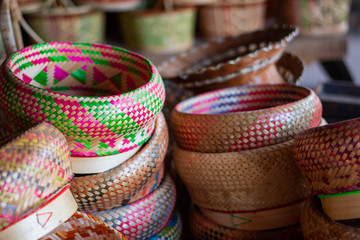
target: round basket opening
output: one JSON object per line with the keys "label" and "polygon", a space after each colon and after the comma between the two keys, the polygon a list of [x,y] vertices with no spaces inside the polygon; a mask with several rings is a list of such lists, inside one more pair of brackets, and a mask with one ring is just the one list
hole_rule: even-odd
{"label": "round basket opening", "polygon": [[223,114],[258,110],[280,106],[303,99],[311,93],[308,89],[289,85],[262,85],[258,86],[252,86],[236,87],[210,92],[193,97],[177,105],[176,110],[180,112],[192,114]]}
{"label": "round basket opening", "polygon": [[136,54],[127,51],[123,49],[104,45],[100,45],[81,43],[45,43],[28,47],[18,52],[11,57],[8,63],[9,71],[16,76],[19,80],[35,87],[45,89],[50,92],[54,92],[74,96],[108,96],[117,95],[132,91],[146,85],[154,76],[154,69],[149,61]]}

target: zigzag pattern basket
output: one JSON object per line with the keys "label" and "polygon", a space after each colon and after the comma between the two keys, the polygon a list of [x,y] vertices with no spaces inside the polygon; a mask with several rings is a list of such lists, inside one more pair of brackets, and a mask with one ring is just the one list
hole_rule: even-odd
{"label": "zigzag pattern basket", "polygon": [[119,166],[105,172],[93,175],[83,176],[75,176],[72,182],[71,190],[78,204],[81,211],[89,212],[94,211],[102,211],[130,204],[146,196],[157,188],[162,180],[164,169],[163,163],[168,145],[168,132],[165,119],[161,112],[156,121],[156,125],[155,130],[151,138],[138,153]]}
{"label": "zigzag pattern basket", "polygon": [[61,132],[51,125],[46,123],[42,123],[32,128],[21,132],[12,137],[10,136],[8,141],[0,143],[0,164],[1,168],[0,173],[0,230],[36,208],[45,201],[49,199],[59,192],[62,188],[70,182],[72,178],[72,174],[69,151],[67,143]]}
{"label": "zigzag pattern basket", "polygon": [[145,239],[155,235],[161,231],[168,223],[175,205],[176,193],[175,185],[171,178],[167,174],[159,187],[155,191],[144,198],[125,206],[105,211],[90,213],[97,218],[103,221],[122,233],[127,239]]}
{"label": "zigzag pattern basket", "polygon": [[0,82],[0,105],[11,120],[15,122],[19,129],[32,124],[43,121],[49,122],[55,126],[66,136],[72,156],[98,156],[122,153],[142,145],[150,138],[155,120],[163,106],[165,95],[163,82],[154,65],[148,60],[134,53],[118,48],[105,45],[78,43],[46,43],[28,47],[16,53],[7,60],[2,70]]}
{"label": "zigzag pattern basket", "polygon": [[180,240],[180,239],[182,232],[182,220],[179,214],[180,213],[173,213],[173,215],[170,220],[166,227],[159,233],[151,237],[147,239],[149,240]]}

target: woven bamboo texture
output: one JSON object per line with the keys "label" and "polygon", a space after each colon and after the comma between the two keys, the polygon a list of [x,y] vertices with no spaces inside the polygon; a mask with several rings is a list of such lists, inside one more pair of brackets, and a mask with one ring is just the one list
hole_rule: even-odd
{"label": "woven bamboo texture", "polygon": [[[262,62],[265,67],[268,60],[269,63],[276,61],[276,56],[280,57],[279,55],[283,52],[286,46],[298,33],[297,27],[280,26],[282,27],[273,27],[263,30],[240,35],[236,37],[220,39],[206,42],[187,51],[174,56],[159,65],[159,71],[163,78],[174,82],[182,86],[189,88],[193,86],[195,87],[200,84],[205,85],[214,81],[226,81],[218,77],[229,75],[233,73],[237,73],[235,77],[240,76],[239,71],[246,69],[246,71],[255,71],[251,67]],[[231,78],[225,80],[230,82]]]}
{"label": "woven bamboo texture", "polygon": [[349,17],[351,2],[351,0],[340,0],[342,1],[334,0],[292,0],[281,2],[286,6],[279,6],[288,14],[284,17],[286,22],[300,26],[300,35],[322,35],[341,34],[346,33],[349,27]]}
{"label": "woven bamboo texture", "polygon": [[149,142],[134,156],[119,166],[105,172],[99,174],[84,176],[75,176],[72,182],[71,190],[79,206],[80,210],[85,212],[98,211],[102,211],[130,204],[146,196],[159,186],[163,175],[164,169],[163,164],[168,144],[168,132],[165,119],[161,112],[156,121],[156,128]]}
{"label": "woven bamboo texture", "polygon": [[260,240],[289,239],[295,240],[302,239],[301,231],[297,225],[292,226],[284,229],[280,229],[263,231],[246,231],[242,230],[223,227],[220,226],[208,219],[206,217],[196,210],[192,210],[189,220],[190,226],[194,239],[205,240],[227,240],[231,239],[236,240],[236,239],[249,240]]}
{"label": "woven bamboo texture", "polygon": [[170,221],[164,229],[159,233],[154,236],[153,236],[147,239],[149,240],[180,240],[181,235],[182,231],[182,221],[180,215],[177,213],[173,213],[173,215],[170,220]]}
{"label": "woven bamboo texture", "polygon": [[359,170],[360,166],[358,162],[360,151],[359,136],[360,138],[360,118],[358,118],[307,130],[295,137],[294,146],[294,150],[297,164],[302,172],[306,177],[315,195],[322,194],[326,194],[346,192],[360,189],[360,177]]}
{"label": "woven bamboo texture", "polygon": [[139,11],[129,13],[121,15],[120,23],[123,30],[124,40],[127,45],[135,49],[151,53],[162,54],[167,54],[181,52],[187,50],[192,47],[195,41],[196,8],[189,7],[187,8],[183,8],[164,11],[157,10]]}
{"label": "woven bamboo texture", "polygon": [[257,0],[253,1],[249,1],[242,3],[241,1],[230,3],[226,2],[199,7],[199,27],[204,38],[214,38],[236,36],[236,35],[261,29],[265,27],[265,20],[266,0]]}
{"label": "woven bamboo texture", "polygon": [[97,9],[100,9],[109,12],[115,12],[128,10],[132,10],[140,6],[141,2],[141,0],[74,0],[75,3],[83,5],[89,5]]}
{"label": "woven bamboo texture", "polygon": [[310,195],[310,191],[305,178],[295,164],[294,155],[292,148],[293,141],[288,141],[283,143],[251,150],[227,153],[200,153],[189,151],[182,149],[176,145],[173,148],[173,158],[178,172],[182,180],[186,186],[192,199],[193,203],[204,208],[221,211],[252,211],[276,207],[288,204],[299,200]]}
{"label": "woven bamboo texture", "polygon": [[33,210],[44,201],[52,197],[62,188],[69,183],[72,178],[71,166],[68,146],[64,137],[56,128],[47,123],[43,123],[17,134],[18,136],[5,143],[0,144],[0,162],[1,168],[0,173],[0,184],[1,188],[0,201],[0,229],[10,224],[22,216]]}
{"label": "woven bamboo texture", "polygon": [[50,233],[39,240],[71,240],[75,239],[90,240],[126,240],[126,238],[119,232],[107,225],[103,222],[90,215],[80,212],[76,212],[73,216]]}
{"label": "woven bamboo texture", "polygon": [[126,206],[105,211],[90,213],[95,217],[111,226],[122,233],[127,239],[145,239],[157,234],[159,232],[166,226],[171,216],[175,203],[176,195],[176,191],[174,183],[169,176],[165,176],[159,188],[144,198],[136,202]]}
{"label": "woven bamboo texture", "polygon": [[283,142],[289,140],[302,131],[319,125],[321,119],[322,107],[320,100],[312,90],[303,87],[288,85],[262,85],[258,86],[246,86],[223,89],[198,95],[179,103],[172,111],[171,122],[177,144],[181,148],[191,151],[212,153],[221,152],[231,152],[257,148]]}
{"label": "woven bamboo texture", "polygon": [[153,124],[163,105],[165,96],[164,86],[162,80],[155,67],[150,61],[136,54],[119,48],[103,45],[80,43],[46,43],[28,47],[16,53],[9,58],[2,69],[0,95],[0,104],[4,111],[17,125],[20,129],[26,126],[43,121],[49,122],[58,128],[67,138],[72,156],[97,156],[121,153],[140,146],[150,138],[153,128]]}
{"label": "woven bamboo texture", "polygon": [[71,7],[64,9],[51,9],[47,11],[40,11],[27,16],[27,21],[34,31],[46,42],[51,42],[55,41],[62,42],[83,42],[100,43],[104,42],[105,28],[105,16],[104,12],[86,7],[79,6],[75,7]]}
{"label": "woven bamboo texture", "polygon": [[332,220],[319,210],[318,203],[317,206],[312,198],[306,202],[301,217],[301,226],[303,234],[305,239],[318,240],[339,240],[354,239],[352,240],[360,239],[360,230],[359,225],[357,220],[355,226],[347,225]]}

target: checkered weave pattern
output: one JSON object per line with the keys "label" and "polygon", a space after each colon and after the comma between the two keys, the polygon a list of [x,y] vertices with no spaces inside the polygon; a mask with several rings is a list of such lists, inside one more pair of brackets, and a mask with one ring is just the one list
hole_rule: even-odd
{"label": "checkered weave pattern", "polygon": [[[306,203],[303,210],[300,221],[303,235],[305,239],[319,239],[330,240],[347,239],[360,240],[360,230],[358,226],[358,219],[354,220],[351,222],[349,221],[345,224],[332,220],[324,213],[319,210],[319,204],[316,204],[314,198],[310,198]],[[352,223],[351,225],[348,223]]]}
{"label": "checkered weave pattern", "polygon": [[105,172],[99,174],[84,176],[75,176],[72,182],[71,190],[78,204],[81,211],[89,212],[94,211],[102,211],[130,204],[146,196],[159,186],[163,176],[164,169],[163,164],[168,144],[168,132],[165,119],[161,112],[156,121],[156,128],[149,142],[135,155],[119,166]]}
{"label": "checkered weave pattern", "polygon": [[181,236],[182,230],[182,221],[179,214],[177,213],[173,213],[173,215],[170,220],[170,221],[166,227],[159,233],[151,237],[147,239],[149,240],[179,240]]}
{"label": "checkered weave pattern", "polygon": [[307,130],[295,137],[294,146],[294,150],[297,163],[302,172],[308,180],[315,195],[338,193],[352,191],[360,189],[360,164],[359,160],[360,152],[360,118],[345,121]]}
{"label": "checkered weave pattern", "polygon": [[164,86],[162,80],[155,67],[150,61],[134,53],[118,48],[105,45],[101,45],[78,43],[45,43],[28,47],[16,53],[8,59],[3,67],[0,82],[0,105],[12,121],[16,122],[18,129],[42,121],[46,121],[57,127],[66,137],[69,143],[71,153],[75,156],[98,156],[115,154],[125,152],[141,145],[149,139],[153,129],[150,125],[153,124],[163,105],[165,96]]}
{"label": "checkered weave pattern", "polygon": [[127,239],[146,239],[160,232],[167,224],[171,216],[175,203],[176,195],[176,191],[174,183],[169,176],[165,176],[159,188],[144,198],[134,203],[122,207],[100,212],[94,212],[90,214],[103,221],[122,233]]}
{"label": "checkered weave pattern", "polygon": [[65,138],[56,128],[51,125],[46,123],[42,123],[24,132],[17,134],[18,136],[9,141],[0,143],[0,230],[36,208],[39,204],[52,197],[61,189],[70,182],[72,175],[69,151]]}
{"label": "checkered weave pattern", "polygon": [[320,100],[312,90],[303,87],[288,85],[261,85],[259,86],[246,86],[223,89],[198,95],[179,103],[172,112],[171,123],[174,130],[177,145],[182,148],[191,151],[212,153],[221,152],[231,152],[257,148],[283,142],[291,139],[297,134],[303,130],[313,127],[318,126],[321,119],[322,107]]}
{"label": "checkered weave pattern", "polygon": [[84,214],[86,213],[76,212],[73,216],[50,233],[44,237],[39,240],[68,240],[72,239],[93,240],[126,240],[126,238],[119,232],[107,225],[103,222],[90,215]]}
{"label": "checkered weave pattern", "polygon": [[311,192],[306,179],[295,164],[293,148],[292,150],[293,141],[291,140],[286,142],[274,145],[244,151],[224,153],[201,153],[184,150],[175,145],[173,149],[173,157],[178,173],[189,192],[193,203],[201,207],[212,210],[221,211],[255,211],[261,209],[267,209],[285,205],[298,201],[309,196]]}

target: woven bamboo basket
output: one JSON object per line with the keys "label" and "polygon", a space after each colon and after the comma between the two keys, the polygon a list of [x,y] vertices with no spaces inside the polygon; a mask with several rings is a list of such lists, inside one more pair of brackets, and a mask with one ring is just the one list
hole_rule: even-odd
{"label": "woven bamboo basket", "polygon": [[324,194],[328,194],[346,192],[352,191],[360,189],[360,179],[358,159],[360,148],[359,142],[360,130],[360,118],[358,118],[307,130],[295,137],[294,146],[294,150],[297,163],[300,169],[307,179],[315,195]]}
{"label": "woven bamboo basket", "polygon": [[177,145],[182,148],[191,151],[213,153],[238,151],[257,148],[287,141],[291,139],[297,134],[302,131],[319,125],[321,118],[322,108],[320,100],[312,90],[307,88],[289,85],[262,85],[254,86],[247,86],[228,88],[202,94],[196,96],[179,103],[172,112],[171,123],[174,132]]}
{"label": "woven bamboo basket", "polygon": [[261,83],[279,83],[284,82],[282,78],[276,71],[275,63],[281,56],[287,44],[296,36],[298,32],[297,28],[293,27],[281,26],[283,27],[272,27],[265,30],[245,34],[232,38],[220,39],[217,41],[210,41],[177,55],[159,65],[159,71],[163,78],[174,82],[179,86],[194,90],[198,92],[202,92],[226,87],[243,85],[251,83],[254,84],[259,83],[256,79],[258,75],[265,75],[271,73],[271,77],[266,78],[261,76],[267,80]]}
{"label": "woven bamboo basket", "polygon": [[[71,217],[77,211],[77,205],[69,189],[69,184],[61,189],[46,200],[39,203],[37,207],[32,211],[13,222],[11,224],[0,230],[0,239],[13,240],[23,239],[28,240],[39,239],[50,232]],[[11,204],[8,208],[2,211],[2,215],[5,215],[13,210]]]}
{"label": "woven bamboo basket", "polygon": [[81,43],[46,43],[28,47],[16,53],[10,57],[2,68],[0,94],[0,103],[1,107],[11,120],[17,125],[19,129],[38,122],[47,121],[54,125],[66,136],[72,156],[100,156],[116,154],[120,154],[143,145],[151,136],[155,120],[163,106],[165,95],[163,82],[154,65],[146,59],[134,53],[113,46]]}
{"label": "woven bamboo basket", "polygon": [[84,5],[89,5],[97,9],[100,9],[107,12],[113,12],[126,11],[133,10],[141,6],[141,0],[75,0],[73,1],[77,4]]}
{"label": "woven bamboo basket", "polygon": [[226,240],[230,239],[255,240],[262,240],[287,239],[298,240],[302,239],[301,229],[296,225],[287,228],[281,229],[262,231],[248,231],[223,227],[218,225],[206,217],[197,210],[192,210],[189,220],[191,229],[194,239],[205,240]]}
{"label": "woven bamboo basket", "polygon": [[348,21],[350,10],[351,0],[291,0],[289,1],[281,1],[280,4],[285,6],[280,6],[286,14],[284,16],[284,20],[286,23],[298,25],[300,28],[300,35],[320,35],[343,34],[347,32],[349,27]]}
{"label": "woven bamboo basket", "polygon": [[182,232],[182,221],[180,215],[177,213],[173,213],[173,215],[170,220],[166,227],[160,232],[154,236],[153,236],[147,239],[149,240],[180,240],[180,239]]}
{"label": "woven bamboo basket", "polygon": [[1,188],[0,201],[0,229],[10,224],[38,207],[41,203],[54,196],[61,189],[71,181],[72,177],[72,173],[68,146],[64,137],[56,128],[47,123],[43,123],[17,134],[15,138],[9,136],[9,141],[0,143],[0,162],[1,167],[0,184]]}
{"label": "woven bamboo basket", "polygon": [[314,198],[310,198],[306,203],[303,210],[301,217],[301,226],[304,239],[319,240],[326,240],[351,239],[353,240],[360,239],[360,225],[358,220],[342,223],[332,220],[324,214],[321,210],[320,203]]}
{"label": "woven bamboo basket", "polygon": [[109,239],[114,240],[126,240],[126,238],[119,232],[107,225],[103,222],[90,215],[83,213],[79,212],[75,212],[73,216],[50,233],[39,240],[59,240],[82,239],[101,239],[105,240]]}
{"label": "woven bamboo basket", "polygon": [[188,151],[182,149],[176,145],[173,148],[173,158],[178,172],[182,180],[186,186],[192,199],[193,203],[204,208],[221,211],[253,211],[277,207],[291,203],[299,200],[310,195],[310,190],[305,179],[294,162],[293,152],[292,147],[293,141],[288,141],[283,143],[251,150],[227,153],[200,153]]}
{"label": "woven bamboo basket", "polygon": [[158,9],[143,11],[132,12],[120,15],[120,23],[122,27],[125,43],[130,47],[138,50],[155,54],[167,54],[185,51],[193,45],[195,40],[195,28],[196,12],[195,8],[190,7],[186,8],[175,9],[163,11]]}
{"label": "woven bamboo basket", "polygon": [[[88,6],[68,6],[64,4],[56,8],[54,4],[48,8],[44,8],[40,11],[27,16],[27,21],[34,31],[46,42],[51,42],[55,41],[62,42],[83,42],[100,43],[104,42],[105,30],[105,14]],[[49,0],[46,2],[66,2],[63,0]]]}
{"label": "woven bamboo basket", "polygon": [[41,6],[44,1],[45,0],[17,0],[22,12],[26,14],[27,13],[32,13],[37,11],[41,9]]}
{"label": "woven bamboo basket", "polygon": [[199,26],[203,37],[207,39],[212,39],[222,37],[236,36],[236,35],[261,29],[265,27],[265,20],[266,0],[242,0],[238,1],[221,1],[215,4],[201,6],[199,9]]}
{"label": "woven bamboo basket", "polygon": [[176,191],[174,183],[169,176],[165,176],[160,186],[153,192],[144,198],[139,200],[138,201],[126,206],[105,211],[90,213],[100,220],[106,223],[122,233],[127,239],[146,239],[162,231],[163,228],[166,227],[171,217],[172,212],[174,208],[176,196]]}
{"label": "woven bamboo basket", "polygon": [[252,231],[257,231],[275,229],[282,228],[288,226],[294,225],[299,221],[301,212],[303,208],[306,199],[304,199],[287,205],[274,208],[257,211],[237,212],[225,212],[215,211],[199,207],[200,212],[205,216],[216,223],[222,226],[235,229],[247,230]]}
{"label": "woven bamboo basket", "polygon": [[80,211],[88,212],[95,211],[102,211],[130,204],[146,196],[152,192],[159,186],[162,178],[164,169],[163,164],[168,144],[168,133],[166,123],[162,114],[160,114],[156,122],[156,130],[149,141],[136,155],[117,167],[105,172],[99,174],[83,176],[75,176],[72,182],[71,190],[79,206]]}
{"label": "woven bamboo basket", "polygon": [[218,2],[218,0],[173,0],[174,4],[177,6],[197,6],[202,5],[213,4]]}

